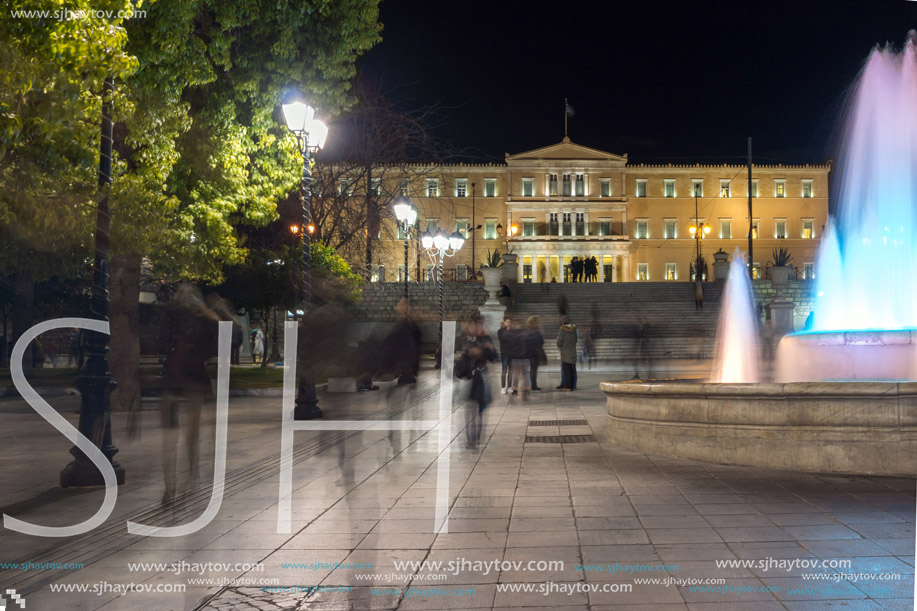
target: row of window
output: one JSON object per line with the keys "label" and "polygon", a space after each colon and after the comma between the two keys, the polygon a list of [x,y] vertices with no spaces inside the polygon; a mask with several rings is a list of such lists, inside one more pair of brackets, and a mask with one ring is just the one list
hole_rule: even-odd
{"label": "row of window", "polygon": [[[694,277],[688,278],[683,278],[679,276],[678,263],[665,263],[663,278],[665,280],[672,280],[687,279],[694,280]],[[636,280],[641,281],[645,281],[654,280],[651,277],[648,263],[637,263]],[[802,270],[799,279],[810,280],[815,280],[815,267],[813,262],[804,262]],[[761,277],[761,271],[760,263],[756,262],[753,264],[752,275],[755,279]],[[688,266],[693,269],[693,262]],[[705,274],[704,279],[707,279]]]}
{"label": "row of window", "polygon": [[[788,231],[788,219],[774,218],[774,226],[773,237],[777,239],[786,239],[791,237]],[[649,224],[649,219],[635,219],[634,239],[650,239]],[[678,239],[678,226],[677,219],[663,219],[663,239]],[[815,239],[815,219],[802,219],[801,224],[801,231],[798,238],[805,239]],[[733,239],[733,219],[719,219],[719,231],[717,236],[722,239]],[[759,235],[760,219],[754,219],[752,225],[752,238],[757,239]],[[704,224],[704,219],[698,219],[698,227]],[[690,234],[684,237],[695,237]]]}
{"label": "row of window", "polygon": [[[679,275],[679,264],[674,263],[665,263],[662,279],[667,281],[686,280],[694,280],[694,277],[686,278]],[[462,264],[458,264],[452,269],[448,270],[447,280],[463,281],[470,278],[469,266]],[[639,281],[648,281],[656,279],[651,277],[649,263],[637,263],[635,279]],[[813,262],[804,262],[800,275],[800,279],[809,280],[815,280],[815,268]],[[386,277],[386,268],[382,265],[374,267],[371,279],[374,282],[392,281],[392,278]],[[434,279],[434,268],[433,264],[427,264],[423,273],[423,279],[428,282]],[[531,263],[523,266],[523,282],[532,282],[532,274]],[[612,278],[611,265],[606,265],[603,270],[602,281],[610,282]],[[405,278],[405,269],[403,264],[399,264],[397,272],[397,282],[403,282]],[[564,282],[571,282],[569,264],[564,263],[563,268]],[[753,266],[752,274],[754,278],[759,278],[761,274],[760,263],[756,262]],[[693,261],[689,266],[693,270]],[[708,279],[705,274],[704,279]]]}
{"label": "row of window", "polygon": [[[548,196],[589,196],[587,174],[547,174],[544,193]],[[426,178],[425,197],[438,197],[442,194],[439,178]],[[531,177],[522,177],[522,197],[536,197],[536,179]],[[468,178],[458,178],[455,182],[454,196],[464,198],[470,194]],[[483,197],[497,197],[497,178],[484,178]],[[676,179],[663,179],[663,197],[672,198],[677,196]],[[788,196],[786,179],[774,179],[774,198],[783,198]],[[691,179],[690,197],[704,197],[704,179]],[[610,178],[600,178],[599,183],[599,197],[612,197],[612,182]],[[813,179],[802,179],[800,197],[805,198],[814,198]],[[634,197],[647,198],[648,179],[636,179]],[[719,197],[732,197],[731,179],[719,179]],[[758,179],[752,179],[752,197],[759,197]],[[400,189],[403,195],[408,195],[408,181],[402,181]],[[473,189],[476,183],[471,183]]]}
{"label": "row of window", "polygon": [[[533,218],[522,218],[521,223],[521,237],[554,236],[579,236],[596,235],[600,237],[618,235],[614,222],[611,218],[600,218],[596,221],[587,222],[584,213],[564,213],[550,212],[546,223],[539,223]],[[786,239],[791,237],[789,230],[789,220],[776,217],[773,221],[773,238],[778,239]],[[731,239],[742,236],[733,232],[733,219],[719,219],[717,237],[721,239]],[[500,237],[498,230],[499,220],[491,217],[483,222],[483,240],[494,240]],[[634,239],[650,239],[650,219],[638,219],[634,221]],[[678,219],[663,219],[662,239],[678,239]],[[812,239],[816,237],[814,219],[802,219],[799,239]],[[467,240],[470,236],[470,219],[457,219],[454,230],[462,234]],[[425,227],[420,231],[429,230],[432,234],[437,230],[439,218],[427,218]],[[759,236],[760,219],[754,219],[752,225],[752,238],[756,240]],[[397,239],[404,240],[402,229],[398,224]],[[696,219],[699,227],[705,225],[705,219]],[[692,238],[695,237],[689,233],[681,237]]]}

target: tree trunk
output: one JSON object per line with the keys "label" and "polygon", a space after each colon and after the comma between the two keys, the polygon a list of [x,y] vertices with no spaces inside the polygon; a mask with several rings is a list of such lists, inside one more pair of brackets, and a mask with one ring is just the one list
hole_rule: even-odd
{"label": "tree trunk", "polygon": [[[32,325],[32,317],[34,301],[34,281],[32,272],[28,270],[23,270],[15,273],[12,321],[12,336],[11,340],[12,346]],[[22,366],[25,373],[30,373],[33,367],[32,352],[32,343],[25,350]]]}
{"label": "tree trunk", "polygon": [[137,252],[112,255],[110,270],[110,345],[109,364],[112,375],[118,385],[110,395],[110,403],[112,411],[134,411],[140,409],[140,325],[139,304],[141,257]]}

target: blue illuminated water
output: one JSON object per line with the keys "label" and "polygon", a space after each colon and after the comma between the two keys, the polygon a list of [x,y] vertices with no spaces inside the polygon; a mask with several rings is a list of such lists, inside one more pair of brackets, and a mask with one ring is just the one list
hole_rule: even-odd
{"label": "blue illuminated water", "polygon": [[852,94],[834,184],[836,215],[825,229],[816,264],[816,298],[813,330],[899,329],[917,326],[917,283],[914,279],[917,265],[917,105],[917,33],[910,31],[904,51],[896,52],[888,47],[875,49],[866,62]]}

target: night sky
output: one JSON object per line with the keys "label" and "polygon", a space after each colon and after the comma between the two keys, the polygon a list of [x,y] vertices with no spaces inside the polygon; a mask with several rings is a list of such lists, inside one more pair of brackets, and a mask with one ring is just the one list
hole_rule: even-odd
{"label": "night sky", "polygon": [[383,41],[360,60],[360,80],[380,88],[404,110],[436,105],[442,120],[436,133],[481,161],[501,161],[505,153],[516,153],[558,142],[563,137],[564,97],[576,111],[568,123],[573,142],[615,153],[628,153],[632,162],[743,162],[747,136],[753,136],[755,156],[760,163],[820,163],[830,156],[845,97],[871,49],[888,41],[901,49],[909,29],[917,29],[917,1],[899,0],[666,0],[610,0],[594,2],[383,0],[380,19],[384,25]]}

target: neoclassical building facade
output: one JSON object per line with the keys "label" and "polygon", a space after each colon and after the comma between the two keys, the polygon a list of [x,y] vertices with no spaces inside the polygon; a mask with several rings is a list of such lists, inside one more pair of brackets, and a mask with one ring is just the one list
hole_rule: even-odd
{"label": "neoclassical building facade", "polygon": [[[736,247],[747,251],[750,220],[754,265],[763,270],[771,261],[774,248],[787,248],[800,279],[812,279],[819,240],[827,221],[830,162],[819,165],[752,165],[752,216],[748,215],[748,171],[746,165],[636,165],[619,155],[581,146],[566,138],[560,143],[506,157],[504,164],[461,164],[421,168],[408,180],[387,176],[384,180],[400,180],[394,190],[407,196],[418,208],[417,225],[410,235],[408,272],[411,280],[429,280],[434,263],[420,247],[418,236],[426,230],[460,231],[467,239],[459,253],[445,260],[446,279],[467,280],[494,250],[518,254],[518,282],[571,282],[570,263],[573,257],[597,258],[599,282],[690,281],[700,249],[712,275],[712,254],[721,249],[731,254]],[[374,279],[393,281],[404,279],[403,235],[392,220],[388,231],[380,233],[381,250],[374,266]]]}

